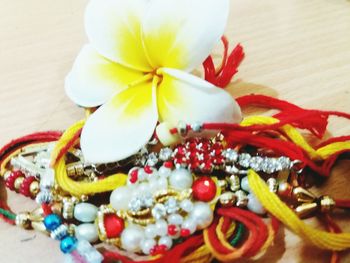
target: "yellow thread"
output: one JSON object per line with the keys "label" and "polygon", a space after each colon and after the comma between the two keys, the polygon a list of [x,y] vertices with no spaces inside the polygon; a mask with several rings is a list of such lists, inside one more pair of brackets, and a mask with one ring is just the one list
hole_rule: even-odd
{"label": "yellow thread", "polygon": [[83,120],[76,123],[66,130],[60,139],[56,144],[51,156],[51,163],[54,164],[56,182],[61,189],[71,194],[71,195],[79,197],[83,195],[88,195],[110,191],[114,190],[118,187],[125,185],[127,178],[126,174],[118,174],[109,176],[105,179],[94,182],[79,182],[75,181],[68,177],[66,170],[66,166],[64,158],[62,158],[55,163],[55,159],[56,160],[62,148],[66,146],[68,142],[72,140],[78,131],[84,126],[85,120]]}
{"label": "yellow thread", "polygon": [[110,176],[102,180],[95,182],[79,182],[75,181],[68,177],[66,170],[66,166],[65,163],[64,158],[61,158],[55,167],[55,176],[57,184],[65,191],[76,197],[80,197],[83,195],[88,195],[110,191],[111,191],[126,184],[127,175],[123,174],[118,174]]}
{"label": "yellow thread", "polygon": [[[281,127],[281,128],[286,135],[290,138],[290,140],[300,147],[308,154],[311,159],[316,160],[325,160],[330,156],[338,152],[346,150],[350,150],[350,142],[338,142],[332,143],[317,150],[316,150],[310,145],[296,128],[290,125],[285,125]],[[262,116],[254,116],[246,118],[242,121],[241,126],[264,125],[268,125],[277,123],[278,119],[272,117]]]}
{"label": "yellow thread", "polygon": [[350,148],[350,142],[336,142],[325,146],[318,149],[317,152],[323,159],[327,159],[328,158],[335,153],[338,152],[345,150],[349,150]]}
{"label": "yellow thread", "polygon": [[51,167],[54,167],[57,160],[57,158],[62,148],[64,148],[67,144],[67,143],[71,141],[78,131],[84,126],[85,122],[85,120],[80,120],[82,121],[79,121],[74,124],[65,131],[61,137],[56,143],[55,147],[52,152],[51,155]]}
{"label": "yellow thread", "polygon": [[260,176],[251,169],[248,173],[248,179],[250,188],[261,203],[268,211],[287,226],[294,232],[305,240],[320,248],[329,250],[340,251],[350,248],[350,233],[331,233],[315,229],[307,225],[301,220],[298,217],[288,206],[281,201],[277,195],[269,191],[269,189],[265,182],[259,177]]}
{"label": "yellow thread", "polygon": [[[182,263],[191,263],[195,262],[202,263],[211,262],[213,258],[214,257],[206,243],[200,247],[192,253],[181,260]],[[218,236],[219,237],[226,241],[227,244],[223,245],[231,249],[233,247],[229,244],[228,244],[225,237],[221,230],[223,222],[224,222],[224,218],[221,217],[218,224],[216,228],[216,232]],[[235,230],[236,226],[236,222],[233,222],[230,227],[226,235],[226,237],[228,237],[232,235]]]}

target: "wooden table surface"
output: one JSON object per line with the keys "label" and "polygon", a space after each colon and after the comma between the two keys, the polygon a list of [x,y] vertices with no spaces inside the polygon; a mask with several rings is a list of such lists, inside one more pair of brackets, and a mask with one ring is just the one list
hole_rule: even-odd
{"label": "wooden table surface", "polygon": [[[242,43],[247,55],[236,79],[240,80],[229,88],[235,96],[253,93],[261,93],[289,100],[301,106],[309,108],[330,109],[350,112],[350,1],[342,0],[291,0],[287,1],[269,0],[262,1],[246,0],[232,0],[230,17],[227,34],[232,44]],[[31,132],[42,130],[63,129],[82,117],[83,113],[65,96],[63,87],[64,79],[81,47],[86,41],[83,25],[83,14],[87,0],[28,0],[24,1],[0,0],[0,144],[2,145],[12,138]],[[62,262],[62,256],[59,250],[58,243],[39,233],[27,232],[0,222],[0,261],[17,263],[46,262]],[[281,230],[274,246],[259,262],[329,262],[329,252],[313,249],[287,230]],[[337,167],[320,191],[337,197],[350,198],[349,183],[349,161],[342,161]],[[15,211],[25,210],[35,207],[35,203],[8,192],[8,201]],[[331,119],[330,134],[335,135],[350,134],[349,122],[339,119]],[[349,215],[340,217],[339,221],[344,228],[350,231]],[[345,253],[343,262],[350,262],[350,257]],[[318,224],[313,220],[309,220],[309,224]]]}

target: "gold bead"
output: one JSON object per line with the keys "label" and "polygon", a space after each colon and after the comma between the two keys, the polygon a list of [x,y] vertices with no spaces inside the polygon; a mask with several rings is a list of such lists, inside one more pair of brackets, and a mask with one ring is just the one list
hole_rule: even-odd
{"label": "gold bead", "polygon": [[82,202],[87,202],[89,200],[89,196],[85,195],[82,195],[80,198]]}
{"label": "gold bead", "polygon": [[17,215],[15,221],[16,225],[25,229],[31,229],[31,226],[30,213],[26,212],[22,212],[18,214]]}
{"label": "gold bead", "polygon": [[15,180],[14,184],[15,190],[18,191],[19,191],[20,187],[22,184],[24,180],[24,177],[19,177]]}
{"label": "gold bead", "polygon": [[313,203],[304,203],[299,205],[294,209],[297,215],[301,218],[305,218],[309,216],[313,213],[317,211],[318,210],[318,206],[317,203],[311,202]]}
{"label": "gold bead", "polygon": [[68,226],[67,233],[72,236],[76,235],[75,234],[75,227],[77,227],[73,224],[69,224]]}
{"label": "gold bead", "polygon": [[66,167],[67,175],[72,178],[76,178],[84,175],[84,164],[80,162],[76,162],[74,163],[68,164]]}
{"label": "gold bead", "polygon": [[288,198],[291,197],[292,192],[292,188],[290,184],[286,182],[281,182],[278,186],[278,194],[279,196]]}
{"label": "gold bead", "polygon": [[72,219],[74,214],[74,210],[75,204],[76,204],[78,200],[77,199],[73,197],[74,198],[63,198],[63,202],[62,213],[63,218],[68,219]]}
{"label": "gold bead", "polygon": [[41,232],[45,233],[49,234],[48,233],[45,226],[43,222],[31,222],[31,225],[33,229]]}
{"label": "gold bead", "polygon": [[62,203],[54,203],[53,205],[52,203],[51,209],[54,214],[61,215],[62,213],[62,205],[63,207]]}
{"label": "gold bead", "polygon": [[29,189],[32,196],[35,197],[38,193],[40,189],[40,187],[39,182],[35,180],[36,181],[33,181],[30,185]]}
{"label": "gold bead", "polygon": [[331,212],[335,206],[336,205],[334,200],[331,197],[327,196],[323,196],[319,198],[320,208],[321,212],[326,213]]}
{"label": "gold bead", "polygon": [[219,201],[222,206],[224,207],[228,207],[232,206],[236,203],[236,199],[237,199],[235,194],[231,192],[226,192],[220,195],[222,196],[219,197]]}
{"label": "gold bead", "polygon": [[236,175],[231,175],[228,180],[229,182],[231,191],[235,192],[239,190],[240,190],[241,187],[240,182],[240,178]]}
{"label": "gold bead", "polygon": [[272,177],[268,179],[267,182],[270,192],[276,193],[278,189],[278,184],[276,179]]}
{"label": "gold bead", "polygon": [[226,189],[228,186],[228,182],[225,180],[218,180],[217,185],[218,183],[218,185],[221,189],[222,191],[226,190]]}
{"label": "gold bead", "polygon": [[236,205],[239,207],[246,207],[248,203],[248,200],[247,195],[243,190],[239,190],[235,192],[236,197],[237,195],[237,200]]}
{"label": "gold bead", "polygon": [[296,199],[297,202],[304,203],[308,203],[313,202],[315,201],[317,197],[314,194],[307,190],[301,187],[295,187],[292,192],[292,197]]}

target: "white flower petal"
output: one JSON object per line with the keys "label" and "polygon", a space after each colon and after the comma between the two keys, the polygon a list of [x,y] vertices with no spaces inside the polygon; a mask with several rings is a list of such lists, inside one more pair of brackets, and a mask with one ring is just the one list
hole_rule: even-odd
{"label": "white flower petal", "polygon": [[151,68],[146,58],[142,43],[141,34],[141,20],[144,13],[147,9],[148,0],[91,0],[86,9],[85,20],[85,25],[87,34],[91,43],[100,54],[116,62],[128,67],[139,70],[149,72]]}
{"label": "white flower petal", "polygon": [[106,163],[118,161],[126,158],[136,153],[148,142],[153,135],[158,118],[157,108],[155,94],[156,87],[152,85],[151,81],[127,89],[114,96],[112,100],[105,104],[89,117],[83,129],[81,137],[81,145],[84,157],[88,163]]}
{"label": "white flower petal", "polygon": [[199,122],[214,122],[237,123],[241,121],[242,117],[240,108],[236,101],[232,98],[230,94],[224,90],[213,85],[208,82],[193,75],[174,69],[164,68],[157,71],[164,76],[162,82],[158,88],[157,96],[158,108],[161,121],[169,122],[174,125],[177,125],[179,121],[184,121],[188,123]]}
{"label": "white flower petal", "polygon": [[180,69],[187,71],[191,70],[198,66],[208,57],[214,46],[220,39],[224,33],[229,11],[229,0],[152,0],[146,16],[142,23],[142,30],[144,43],[150,62],[154,68],[165,67]]}
{"label": "white flower petal", "polygon": [[83,47],[74,64],[72,70],[67,77],[65,83],[66,94],[78,105],[86,107],[93,107],[101,105],[110,99],[113,94],[126,88],[128,84],[143,77],[143,72],[132,70],[105,58],[98,54],[92,46],[88,45]]}

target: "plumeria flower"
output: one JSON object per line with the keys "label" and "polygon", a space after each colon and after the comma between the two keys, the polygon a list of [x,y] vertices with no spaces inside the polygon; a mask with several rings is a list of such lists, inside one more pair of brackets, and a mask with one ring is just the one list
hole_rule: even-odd
{"label": "plumeria flower", "polygon": [[88,118],[81,135],[81,146],[85,159],[91,163],[107,163],[124,159],[134,154],[144,146],[151,138],[158,122],[166,122],[176,126],[180,120],[187,123],[200,122],[224,122],[233,123],[241,121],[241,113],[238,105],[227,92],[189,73],[206,59],[223,34],[229,11],[229,0],[90,0],[85,15],[85,25],[90,44],[83,47],[66,79],[66,92],[75,103],[84,107],[93,107],[102,106]]}

